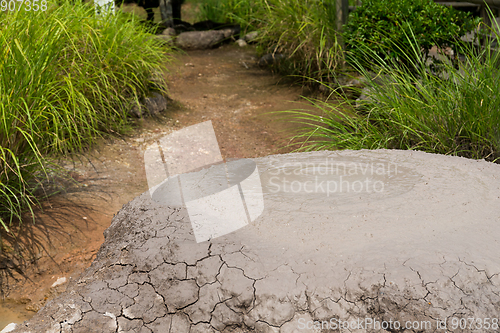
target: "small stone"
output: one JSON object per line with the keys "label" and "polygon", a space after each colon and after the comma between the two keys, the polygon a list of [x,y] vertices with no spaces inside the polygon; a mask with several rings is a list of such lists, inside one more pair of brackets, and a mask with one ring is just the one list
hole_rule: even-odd
{"label": "small stone", "polygon": [[285,57],[285,55],[277,53],[270,53],[261,57],[258,64],[260,65],[258,66],[268,66],[276,64]]}
{"label": "small stone", "polygon": [[136,118],[140,118],[142,114],[142,107],[140,105],[134,104],[130,110],[129,109],[129,114],[134,117]]}
{"label": "small stone", "polygon": [[171,36],[175,36],[176,34],[176,32],[174,28],[166,28],[162,33],[162,35]]}
{"label": "small stone", "polygon": [[143,102],[150,116],[151,115],[155,115],[167,109],[167,101],[165,97],[160,94],[156,92],[153,92],[150,96],[146,97]]}
{"label": "small stone", "polygon": [[15,330],[17,326],[15,323],[10,323],[1,330],[0,333],[6,333],[11,332]]}
{"label": "small stone", "polygon": [[259,31],[254,31],[245,35],[242,39],[247,42],[253,42],[257,37],[259,33],[257,32]]}

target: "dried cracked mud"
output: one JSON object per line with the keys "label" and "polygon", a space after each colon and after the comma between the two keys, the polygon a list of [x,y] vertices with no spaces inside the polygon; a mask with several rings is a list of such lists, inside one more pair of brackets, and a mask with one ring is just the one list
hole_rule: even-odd
{"label": "dried cracked mud", "polygon": [[[50,302],[32,319],[14,332],[322,332],[468,332],[497,331],[500,312],[500,184],[500,166],[487,162],[420,152],[389,150],[363,150],[273,155],[254,159],[259,171],[264,205],[263,213],[248,225],[229,234],[200,243],[196,243],[187,208],[169,206],[152,200],[147,191],[124,206],[105,232],[105,241],[90,268],[79,278],[71,283],[65,293]],[[489,319],[489,330],[475,322],[462,328],[456,324],[461,318]]]}
{"label": "dried cracked mud", "polygon": [[[25,223],[16,234],[16,239],[3,236],[4,249],[18,245],[28,262],[22,265],[8,258],[9,252],[0,253],[0,296],[7,301],[0,301],[0,330],[11,322],[19,323],[32,317],[46,302],[65,290],[68,283],[79,276],[91,263],[104,240],[103,231],[110,226],[113,217],[123,205],[148,189],[144,167],[143,154],[146,146],[161,137],[190,125],[211,119],[223,159],[261,157],[280,152],[290,152],[292,147],[285,148],[294,125],[283,121],[279,115],[268,113],[273,111],[308,107],[297,103],[305,91],[300,87],[285,83],[280,76],[258,66],[254,47],[240,48],[234,45],[225,45],[217,49],[174,54],[175,60],[167,64],[168,95],[172,98],[167,111],[157,119],[146,118],[140,122],[140,128],[129,136],[109,139],[101,142],[73,160],[64,160],[59,163],[70,171],[75,183],[62,194],[52,197],[44,204],[43,211],[36,211],[36,224]],[[68,282],[54,286],[61,279]]]}

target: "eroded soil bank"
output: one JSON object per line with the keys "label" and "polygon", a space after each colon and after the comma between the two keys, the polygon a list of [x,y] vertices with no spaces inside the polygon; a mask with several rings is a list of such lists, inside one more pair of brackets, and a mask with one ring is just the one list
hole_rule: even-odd
{"label": "eroded soil bank", "polygon": [[[110,224],[112,218],[125,203],[147,190],[147,183],[143,162],[143,153],[146,146],[167,134],[187,126],[211,120],[216,134],[223,158],[261,157],[276,153],[286,153],[292,151],[292,147],[279,149],[288,144],[287,139],[296,125],[288,123],[279,116],[268,112],[306,107],[296,103],[305,92],[300,87],[285,83],[281,77],[257,66],[255,51],[252,47],[240,48],[233,44],[212,50],[177,54],[175,61],[167,65],[167,77],[169,96],[173,99],[167,112],[157,119],[146,119],[141,122],[141,129],[131,136],[104,141],[84,155],[63,163],[71,172],[77,184],[68,189],[67,193],[55,196],[45,203],[43,213],[38,211],[35,225],[26,222],[18,234],[18,242],[23,246],[27,261],[31,255],[37,258],[21,271],[15,270],[14,264],[1,256],[0,282],[6,302],[0,305],[0,329],[11,322],[21,322],[30,317],[50,299],[62,292],[69,281],[76,278],[91,263],[104,239],[103,232]],[[6,247],[12,252],[16,249]]]}

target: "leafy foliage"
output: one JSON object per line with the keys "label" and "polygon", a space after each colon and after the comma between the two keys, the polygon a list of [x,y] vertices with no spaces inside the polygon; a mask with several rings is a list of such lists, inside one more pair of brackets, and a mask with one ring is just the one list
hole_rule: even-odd
{"label": "leafy foliage", "polygon": [[415,41],[422,49],[422,57],[427,58],[430,49],[435,45],[442,49],[448,47],[455,49],[461,37],[478,26],[480,18],[472,18],[470,14],[437,4],[431,0],[402,0],[398,1],[386,0],[367,0],[350,15],[345,29],[344,38],[346,49],[355,57],[365,65],[369,65],[371,58],[366,58],[366,52],[362,48],[367,48],[385,59],[405,60],[403,54],[412,46],[408,36],[413,34]]}

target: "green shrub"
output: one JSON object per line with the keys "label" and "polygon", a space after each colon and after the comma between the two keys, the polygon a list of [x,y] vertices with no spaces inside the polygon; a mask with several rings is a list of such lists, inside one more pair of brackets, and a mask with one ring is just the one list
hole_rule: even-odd
{"label": "green shrub", "polygon": [[473,19],[469,13],[461,12],[450,7],[439,5],[431,0],[402,0],[398,1],[386,0],[365,0],[362,5],[350,14],[348,22],[345,27],[344,38],[346,49],[349,52],[366,66],[371,62],[371,58],[366,58],[366,52],[361,48],[366,47],[372,50],[378,55],[387,60],[392,58],[401,61],[405,59],[403,54],[411,47],[410,42],[405,36],[413,34],[416,41],[423,51],[422,56],[426,59],[429,51],[435,44],[440,48],[450,47],[455,48],[461,37],[479,25],[480,18]]}
{"label": "green shrub", "polygon": [[18,11],[1,14],[0,19],[0,223],[7,230],[15,218],[20,220],[23,212],[35,204],[34,190],[46,177],[47,156],[68,152],[80,151],[92,143],[95,138],[107,133],[123,133],[129,129],[130,123],[127,119],[127,112],[132,100],[136,101],[148,91],[149,80],[152,72],[160,71],[165,60],[164,50],[138,22],[123,13],[101,18],[96,17],[93,6],[61,0],[61,4],[49,6],[48,11]]}

